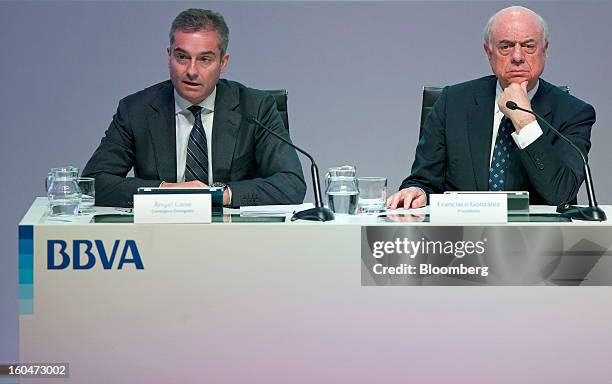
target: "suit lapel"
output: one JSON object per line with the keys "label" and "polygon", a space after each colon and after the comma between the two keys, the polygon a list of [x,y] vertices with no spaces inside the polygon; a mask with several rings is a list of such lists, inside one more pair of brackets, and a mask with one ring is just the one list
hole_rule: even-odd
{"label": "suit lapel", "polygon": [[[551,114],[552,110],[550,104],[546,102],[548,93],[553,86],[540,78],[538,89],[531,102],[531,104],[533,111],[541,116],[549,123],[551,123]],[[541,127],[543,131],[546,131],[545,127]]]}
{"label": "suit lapel", "polygon": [[488,78],[477,91],[474,95],[471,107],[468,111],[467,122],[467,133],[470,147],[469,154],[471,154],[475,181],[477,190],[488,190],[488,186],[492,132],[495,97],[496,78]]}
{"label": "suit lapel", "polygon": [[239,104],[238,88],[230,87],[224,80],[220,80],[217,84],[213,124],[212,143],[212,155],[213,175],[214,181],[225,182],[229,180],[231,166],[242,115],[235,111]]}
{"label": "suit lapel", "polygon": [[150,108],[146,117],[148,124],[154,149],[156,164],[158,173],[161,180],[171,182],[176,182],[177,173],[176,158],[176,135],[174,106],[175,104],[173,90],[170,81],[162,87],[157,97],[153,98],[150,103]]}

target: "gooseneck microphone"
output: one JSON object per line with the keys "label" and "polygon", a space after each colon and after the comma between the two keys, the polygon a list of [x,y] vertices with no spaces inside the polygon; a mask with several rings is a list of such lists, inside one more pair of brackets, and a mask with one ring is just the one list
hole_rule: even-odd
{"label": "gooseneck microphone", "polygon": [[324,207],[322,203],[322,197],[320,185],[318,168],[314,159],[311,155],[280,135],[273,131],[267,126],[261,122],[254,116],[251,116],[247,119],[251,122],[254,123],[283,142],[306,156],[311,162],[311,172],[315,204],[315,208],[305,210],[294,213],[291,219],[292,221],[299,220],[324,221],[329,221],[334,220],[335,217],[333,212],[328,208]]}
{"label": "gooseneck microphone", "polygon": [[562,216],[578,220],[595,221],[607,221],[606,213],[599,207],[596,201],[592,179],[590,169],[587,158],[579,148],[568,138],[556,129],[543,118],[533,111],[519,107],[514,101],[506,101],[506,107],[511,110],[518,110],[534,115],[538,121],[543,123],[559,137],[569,144],[580,156],[584,166],[586,190],[589,202],[589,207],[582,207],[572,206],[568,204],[562,204],[557,207],[557,211]]}

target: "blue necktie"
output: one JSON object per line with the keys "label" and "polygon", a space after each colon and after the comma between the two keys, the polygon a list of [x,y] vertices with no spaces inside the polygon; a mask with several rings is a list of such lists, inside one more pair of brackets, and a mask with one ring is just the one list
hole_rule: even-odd
{"label": "blue necktie", "polygon": [[187,150],[186,166],[185,173],[185,181],[189,181],[198,180],[208,184],[208,162],[207,141],[201,118],[201,113],[202,107],[198,106],[192,106],[188,108],[194,116],[195,122],[190,134]]}
{"label": "blue necktie", "polygon": [[516,144],[510,135],[514,130],[511,120],[504,116],[501,120],[494,148],[489,174],[489,191],[501,191],[508,190],[505,188],[508,165],[511,156],[517,148]]}

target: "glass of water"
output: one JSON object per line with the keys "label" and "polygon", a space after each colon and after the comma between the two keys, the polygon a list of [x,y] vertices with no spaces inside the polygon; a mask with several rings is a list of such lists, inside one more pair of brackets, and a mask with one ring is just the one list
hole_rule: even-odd
{"label": "glass of water", "polygon": [[83,213],[89,213],[94,211],[95,199],[95,179],[91,177],[80,177],[77,179],[77,183],[82,194],[80,202],[80,211]]}
{"label": "glass of water", "polygon": [[376,213],[385,211],[387,191],[387,179],[384,177],[358,177],[358,184],[359,194],[358,213]]}

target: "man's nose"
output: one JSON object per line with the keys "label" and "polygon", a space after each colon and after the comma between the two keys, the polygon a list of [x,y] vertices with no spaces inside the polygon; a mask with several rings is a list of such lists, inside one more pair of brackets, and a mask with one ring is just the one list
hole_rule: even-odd
{"label": "man's nose", "polygon": [[196,69],[196,59],[194,58],[195,59],[191,59],[187,65],[186,71],[187,75],[190,79],[193,79],[197,78],[198,74],[197,70]]}
{"label": "man's nose", "polygon": [[516,44],[513,49],[512,54],[512,62],[518,64],[522,64],[525,60],[525,59],[522,48],[519,44]]}

